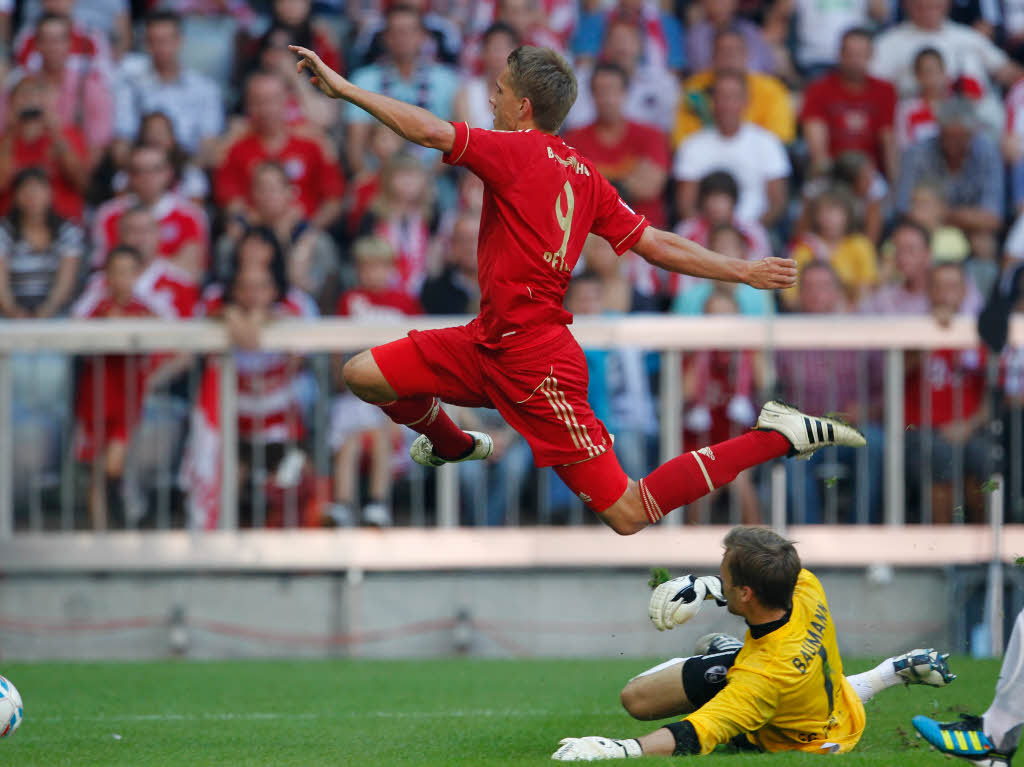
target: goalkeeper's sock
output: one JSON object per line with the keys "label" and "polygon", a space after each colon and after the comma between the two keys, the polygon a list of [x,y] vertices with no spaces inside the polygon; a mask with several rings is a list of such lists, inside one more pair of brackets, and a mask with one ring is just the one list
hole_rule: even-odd
{"label": "goalkeeper's sock", "polygon": [[996,693],[990,708],[983,714],[984,732],[1000,751],[1006,751],[1016,748],[1024,718],[1024,687],[1021,683],[1024,670],[1024,610],[1017,616],[1005,654],[996,687]]}
{"label": "goalkeeper's sock", "polygon": [[898,685],[905,681],[896,671],[894,663],[895,657],[886,659],[875,668],[866,672],[845,677],[847,681],[852,686],[862,703],[866,703],[876,694],[882,690]]}
{"label": "goalkeeper's sock", "polygon": [[679,456],[663,464],[639,482],[641,497],[649,520],[654,523],[671,511],[694,501],[731,481],[742,471],[773,459],[786,456],[791,448],[789,441],[779,432],[753,430],[735,438]]}
{"label": "goalkeeper's sock", "polygon": [[475,443],[473,437],[458,427],[441,407],[440,401],[435,397],[420,396],[401,399],[383,403],[376,403],[392,421],[408,427],[430,439],[436,456],[446,460],[453,460],[466,456],[473,450]]}

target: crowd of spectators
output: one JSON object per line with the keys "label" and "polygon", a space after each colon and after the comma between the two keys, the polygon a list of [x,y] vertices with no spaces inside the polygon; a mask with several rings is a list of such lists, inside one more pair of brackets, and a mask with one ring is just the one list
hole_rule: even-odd
{"label": "crowd of spectators", "polygon": [[[409,315],[473,313],[479,304],[475,255],[483,190],[478,178],[443,166],[437,153],[406,145],[358,109],[325,98],[297,74],[288,43],[307,45],[356,83],[478,127],[491,127],[488,99],[508,53],[521,43],[556,47],[574,63],[580,91],[561,136],[593,160],[631,206],[654,222],[719,251],[749,258],[788,254],[801,265],[799,286],[778,295],[657,272],[631,254],[617,260],[602,242],[589,242],[567,302],[579,315],[633,312],[847,314],[976,315],[1007,265],[1024,256],[1024,3],[935,0],[663,0],[0,0],[0,316],[11,320],[65,316],[221,317],[238,346],[240,485],[249,523],[390,524],[394,478],[406,471],[401,432],[345,392],[335,364],[314,383],[308,359],[257,351],[259,328],[276,317],[346,316],[370,320]],[[199,413],[173,434],[180,444],[190,434],[180,476],[207,488],[187,504],[192,524],[213,524],[210,488],[193,452],[203,450],[196,423],[216,424],[211,363],[197,385],[194,359],[164,353],[147,359],[106,357],[73,366],[76,456],[92,465],[91,524],[136,522],[145,512],[121,486],[133,428],[176,397]],[[921,519],[982,518],[977,489],[987,471],[981,429],[988,418],[982,352],[907,354],[908,478],[920,487]],[[772,359],[779,392],[809,410],[843,412],[870,432],[866,457],[829,453],[793,472],[788,485],[804,520],[820,521],[826,482],[859,474],[869,485],[860,518],[881,520],[881,364],[874,358],[806,350]],[[701,353],[685,360],[685,444],[697,445],[751,426],[768,377],[763,354]],[[593,406],[617,435],[616,449],[634,475],[648,471],[656,453],[656,362],[643,353],[588,351]],[[500,459],[483,512],[467,509],[465,520],[499,524],[528,472],[528,452],[512,435],[498,435]],[[329,491],[324,493],[301,450],[316,397],[331,397]],[[732,496],[744,522],[763,518],[753,479],[741,477]],[[1020,377],[1019,353],[1004,359],[1004,378]],[[488,422],[486,413],[462,413],[467,423]],[[715,513],[710,506],[691,512],[693,522]],[[572,502],[548,488],[553,507]],[[481,486],[478,468],[462,475]]]}

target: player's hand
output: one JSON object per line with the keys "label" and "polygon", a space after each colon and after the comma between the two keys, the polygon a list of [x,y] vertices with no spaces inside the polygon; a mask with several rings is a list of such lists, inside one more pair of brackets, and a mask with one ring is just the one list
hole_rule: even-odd
{"label": "player's hand", "polygon": [[794,260],[774,257],[769,257],[756,261],[748,262],[748,270],[744,282],[752,287],[765,290],[790,288],[796,285],[798,273],[797,265]]}
{"label": "player's hand", "polygon": [[641,757],[643,753],[638,741],[634,739],[617,740],[598,736],[588,736],[579,738],[565,738],[560,741],[558,750],[552,755],[552,759],[558,761],[589,761]]}
{"label": "player's hand", "polygon": [[310,82],[319,88],[323,93],[332,98],[343,98],[343,89],[350,84],[346,79],[326,65],[314,51],[300,46],[290,45],[289,49],[298,55],[300,59],[297,63],[297,72],[301,75],[305,69],[310,75]]}
{"label": "player's hand", "polygon": [[659,631],[669,630],[692,619],[701,608],[705,600],[713,598],[720,606],[725,604],[721,581],[718,576],[700,576],[687,575],[660,584],[652,593],[649,604],[649,617]]}

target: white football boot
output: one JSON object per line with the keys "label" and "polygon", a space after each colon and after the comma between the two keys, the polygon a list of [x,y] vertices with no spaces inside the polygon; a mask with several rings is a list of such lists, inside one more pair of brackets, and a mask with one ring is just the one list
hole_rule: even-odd
{"label": "white football boot", "polygon": [[769,401],[762,408],[756,424],[757,429],[775,431],[783,435],[792,445],[790,455],[806,459],[818,449],[828,446],[862,447],[866,445],[866,440],[858,430],[836,419],[808,415],[792,407],[777,401]]}
{"label": "white football boot", "polygon": [[413,461],[424,466],[438,467],[448,463],[457,463],[472,460],[482,460],[488,458],[493,453],[493,441],[488,434],[475,431],[466,431],[474,440],[474,445],[469,454],[461,458],[452,460],[445,460],[434,453],[432,441],[426,435],[419,435],[410,446],[410,455]]}

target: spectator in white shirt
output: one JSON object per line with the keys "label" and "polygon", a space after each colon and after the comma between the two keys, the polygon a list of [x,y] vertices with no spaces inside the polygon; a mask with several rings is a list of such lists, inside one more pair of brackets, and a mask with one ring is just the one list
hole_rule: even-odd
{"label": "spectator in white shirt", "polygon": [[712,92],[712,115],[715,126],[698,131],[679,145],[674,161],[673,174],[677,181],[677,204],[680,217],[686,219],[696,214],[697,191],[700,179],[713,171],[726,170],[734,176],[739,186],[739,198],[736,213],[741,220],[761,222],[768,229],[780,222],[787,204],[787,187],[790,164],[782,143],[775,135],[743,119],[748,97],[744,73],[726,71],[717,73]]}
{"label": "spectator in white shirt", "polygon": [[[672,131],[680,92],[680,85],[674,74],[663,66],[649,64],[644,61],[644,32],[636,22],[625,18],[608,21],[605,40],[600,58],[602,62],[614,63],[623,69],[628,77],[628,86],[624,108],[625,116],[630,120],[652,126],[666,132]],[[577,68],[578,96],[565,121],[565,129],[571,130],[588,125],[596,120],[596,111],[591,91],[590,80],[594,68],[592,63]]]}
{"label": "spectator in white shirt", "polygon": [[160,11],[152,14],[146,20],[145,33],[146,47],[149,53],[149,65],[144,71],[123,77],[116,90],[115,132],[119,140],[130,140],[137,134],[142,116],[152,112],[163,112],[170,118],[178,141],[204,165],[209,164],[216,139],[224,127],[224,109],[219,87],[210,78],[181,66],[182,34],[182,18],[173,12]]}
{"label": "spectator in white shirt", "polygon": [[968,98],[982,100],[981,117],[986,124],[1000,125],[1002,110],[993,88],[991,78],[1008,87],[1020,77],[1024,71],[984,35],[970,27],[949,21],[950,0],[905,0],[908,20],[891,28],[877,38],[872,66],[872,75],[891,81],[902,96],[915,94],[917,85],[914,75],[914,62],[918,52],[927,47],[935,48],[941,55],[955,89]]}

